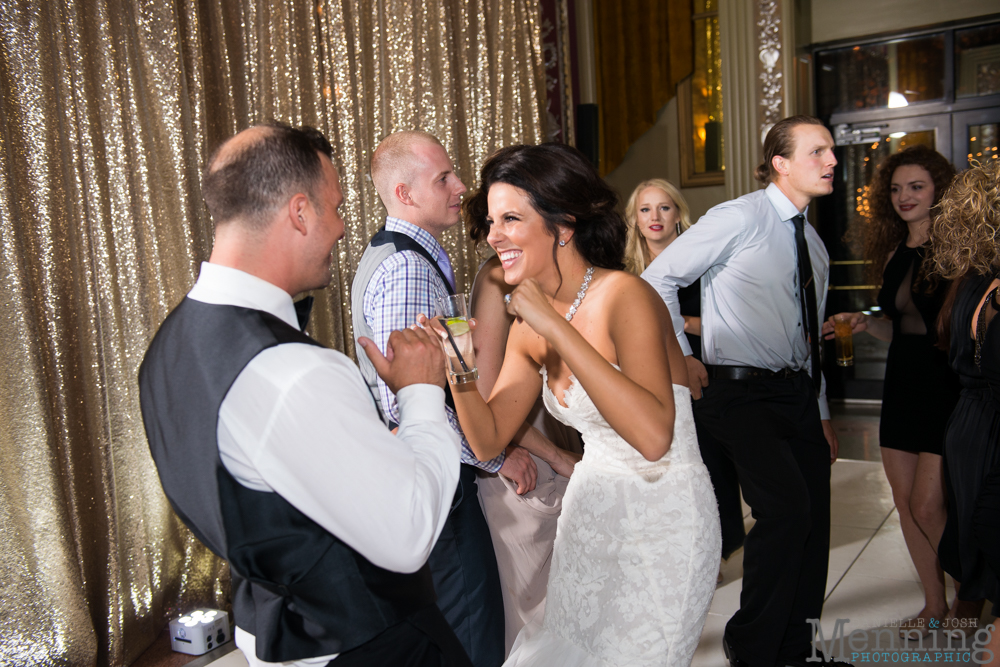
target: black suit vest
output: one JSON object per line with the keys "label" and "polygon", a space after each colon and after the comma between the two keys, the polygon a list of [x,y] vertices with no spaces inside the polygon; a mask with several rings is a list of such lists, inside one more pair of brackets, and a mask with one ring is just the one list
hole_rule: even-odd
{"label": "black suit vest", "polygon": [[426,565],[414,574],[393,573],[378,567],[274,493],[253,491],[236,482],[220,461],[217,438],[218,413],[224,398],[242,369],[262,350],[284,343],[320,344],[269,313],[235,306],[211,305],[186,298],[166,319],[148,349],[139,373],[141,407],[149,445],[166,495],[177,515],[212,552],[229,561],[233,578],[233,605],[236,624],[256,637],[257,657],[270,663],[345,652],[364,643],[435,600],[432,581]]}

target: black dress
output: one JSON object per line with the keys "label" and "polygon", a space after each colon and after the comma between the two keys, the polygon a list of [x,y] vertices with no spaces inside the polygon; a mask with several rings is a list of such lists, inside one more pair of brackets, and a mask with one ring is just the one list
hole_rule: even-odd
{"label": "black dress", "polygon": [[952,321],[952,363],[961,376],[963,388],[960,399],[949,425],[945,446],[945,455],[953,493],[954,511],[949,513],[949,522],[956,521],[961,570],[957,575],[949,570],[961,583],[960,596],[964,600],[990,599],[994,604],[993,615],[1000,613],[1000,502],[1000,352],[1000,324],[995,316],[990,322],[983,338],[981,366],[977,368],[974,361],[974,344],[970,336],[972,315],[993,277],[969,279],[962,287],[956,299]]}
{"label": "black dress", "polygon": [[935,323],[949,284],[943,281],[929,295],[924,284],[912,285],[923,257],[923,248],[907,248],[904,240],[886,265],[878,301],[883,313],[892,320],[893,336],[887,356],[880,424],[880,446],[916,453],[925,452],[941,454],[946,425],[958,398],[959,386],[957,376],[949,367],[947,353],[935,347]]}

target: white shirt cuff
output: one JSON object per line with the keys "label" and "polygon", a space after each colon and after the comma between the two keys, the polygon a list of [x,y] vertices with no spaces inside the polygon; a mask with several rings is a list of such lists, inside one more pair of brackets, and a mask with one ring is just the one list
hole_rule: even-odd
{"label": "white shirt cuff", "polygon": [[693,352],[686,334],[682,333],[676,336],[680,347],[682,351],[685,356],[692,356]]}
{"label": "white shirt cuff", "polygon": [[448,424],[444,398],[444,390],[440,386],[429,384],[415,384],[402,388],[396,395],[399,413],[399,424],[415,421],[428,421]]}
{"label": "white shirt cuff", "polygon": [[821,395],[818,399],[819,408],[821,420],[830,420],[830,411],[827,399],[825,395]]}

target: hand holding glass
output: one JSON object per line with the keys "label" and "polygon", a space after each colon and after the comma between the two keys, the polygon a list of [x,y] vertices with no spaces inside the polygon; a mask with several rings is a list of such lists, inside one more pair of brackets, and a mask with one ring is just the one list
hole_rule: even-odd
{"label": "hand holding glass", "polygon": [[838,366],[846,367],[853,365],[853,356],[852,313],[839,313],[834,318],[834,331],[835,337],[836,359]]}
{"label": "hand holding glass", "polygon": [[441,325],[446,329],[447,339],[443,342],[448,361],[449,384],[460,384],[475,381],[478,377],[471,331],[468,320],[466,300],[464,293],[436,298],[436,317]]}

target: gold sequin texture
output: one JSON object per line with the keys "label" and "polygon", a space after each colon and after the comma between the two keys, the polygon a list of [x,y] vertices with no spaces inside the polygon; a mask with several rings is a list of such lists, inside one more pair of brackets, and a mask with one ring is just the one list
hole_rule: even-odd
{"label": "gold sequin texture", "polygon": [[[9,0],[0,9],[0,252],[3,310],[0,319],[0,622],[0,665],[123,665],[132,663],[160,634],[168,618],[195,606],[225,606],[229,591],[228,567],[195,540],[170,511],[148,452],[138,403],[137,369],[153,332],[194,283],[200,262],[209,256],[213,231],[199,191],[200,173],[209,151],[234,132],[267,119],[317,126],[332,139],[341,176],[348,237],[337,246],[333,285],[318,296],[310,331],[318,340],[352,355],[349,285],[367,240],[383,222],[384,211],[367,175],[369,156],[380,139],[395,130],[419,128],[437,134],[455,161],[456,171],[471,190],[484,158],[500,146],[543,140],[545,94],[538,3],[527,0],[354,0],[292,1]],[[460,289],[468,289],[480,261],[461,224],[441,239],[453,260]]]}

